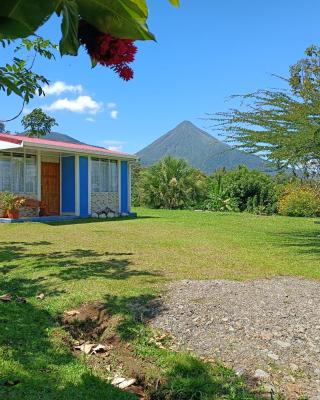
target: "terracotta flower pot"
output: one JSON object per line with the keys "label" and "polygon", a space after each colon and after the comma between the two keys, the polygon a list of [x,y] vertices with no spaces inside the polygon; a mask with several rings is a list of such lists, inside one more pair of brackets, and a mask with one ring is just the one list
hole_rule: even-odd
{"label": "terracotta flower pot", "polygon": [[11,219],[18,219],[19,217],[19,210],[14,209],[12,210],[7,210],[7,217]]}

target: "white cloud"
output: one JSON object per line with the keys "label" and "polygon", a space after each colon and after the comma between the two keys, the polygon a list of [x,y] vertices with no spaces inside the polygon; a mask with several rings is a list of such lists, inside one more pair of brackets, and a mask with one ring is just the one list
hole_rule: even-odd
{"label": "white cloud", "polygon": [[49,85],[45,85],[42,89],[46,95],[55,95],[59,96],[61,94],[65,92],[79,93],[83,93],[83,89],[82,85],[69,85],[62,81],[57,81]]}
{"label": "white cloud", "polygon": [[89,117],[85,119],[87,120],[85,121],[91,122],[95,122],[95,119],[91,117]]}
{"label": "white cloud", "polygon": [[108,102],[110,103],[107,103],[107,107],[108,109],[112,109],[116,108],[116,103],[112,102]]}
{"label": "white cloud", "polygon": [[88,113],[94,115],[98,113],[98,112],[102,110],[102,103],[98,103],[89,96],[78,96],[75,100],[71,100],[67,98],[57,100],[50,105],[43,107],[46,110],[50,111],[63,110],[67,110],[72,112],[81,113]]}
{"label": "white cloud", "polygon": [[108,149],[112,151],[120,152],[123,148],[123,146],[108,146]]}
{"label": "white cloud", "polygon": [[106,146],[109,150],[114,151],[122,151],[123,147],[123,145],[127,143],[126,141],[114,140],[105,140],[101,142],[104,146]]}
{"label": "white cloud", "polygon": [[110,117],[113,119],[117,119],[118,117],[119,112],[116,110],[112,110],[110,113]]}

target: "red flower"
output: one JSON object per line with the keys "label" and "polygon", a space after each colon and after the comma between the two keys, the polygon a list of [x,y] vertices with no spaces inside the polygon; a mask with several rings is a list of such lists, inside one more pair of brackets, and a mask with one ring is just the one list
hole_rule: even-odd
{"label": "red flower", "polygon": [[121,68],[119,72],[118,72],[120,77],[126,81],[127,81],[133,78],[134,74],[134,73],[131,67],[125,66]]}
{"label": "red flower", "polygon": [[91,58],[101,65],[107,66],[114,70],[123,79],[127,81],[133,78],[133,70],[127,65],[132,62],[133,62],[137,51],[137,48],[133,40],[116,38],[108,34],[103,33],[97,30],[96,28],[84,21],[81,21],[79,25],[79,41],[86,49]]}

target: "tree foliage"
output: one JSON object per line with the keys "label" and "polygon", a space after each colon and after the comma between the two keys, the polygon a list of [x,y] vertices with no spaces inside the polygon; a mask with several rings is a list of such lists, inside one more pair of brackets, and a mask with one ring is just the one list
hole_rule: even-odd
{"label": "tree foliage", "polygon": [[154,165],[146,169],[142,172],[140,188],[141,188],[141,200],[142,204],[155,208],[179,209],[191,207],[202,201],[205,194],[204,188],[206,180],[204,175],[199,171],[193,168],[184,160],[175,158],[168,156]]}
{"label": "tree foliage", "polygon": [[37,137],[44,136],[49,133],[50,133],[53,126],[58,125],[55,119],[49,116],[43,112],[41,108],[36,108],[30,113],[26,115],[22,118],[22,124],[26,132],[27,136],[32,137]]}
{"label": "tree foliage", "polygon": [[[275,188],[275,183],[271,176],[254,169],[250,170],[245,166],[240,166],[230,171],[220,170],[212,175],[209,196],[209,208],[218,211],[237,211],[235,210],[261,213],[272,213],[275,211],[277,199]],[[219,204],[221,205],[221,209],[218,209]]]}
{"label": "tree foliage", "polygon": [[[54,58],[54,51],[56,47],[53,43],[40,37],[38,37],[33,40],[27,39],[22,39],[20,43],[15,46],[14,53],[15,55],[11,64],[7,63],[0,67],[0,91],[4,91],[8,96],[14,93],[22,99],[23,105],[20,111],[13,119],[17,117],[21,114],[24,105],[29,103],[29,101],[37,95],[43,95],[43,85],[49,83],[47,79],[44,76],[33,71],[36,57],[40,56],[50,60]],[[7,47],[10,43],[10,41],[1,40],[2,47]],[[28,60],[24,53],[30,53],[31,57],[31,61]],[[24,55],[20,56],[21,52]]]}
{"label": "tree foliage", "polygon": [[133,206],[139,206],[142,204],[141,197],[141,191],[142,193],[141,186],[141,179],[143,171],[141,164],[137,161],[131,165],[131,201]]}
{"label": "tree foliage", "polygon": [[293,93],[300,97],[306,101],[308,101],[319,98],[320,78],[320,66],[319,62],[320,58],[320,48],[314,45],[307,48],[305,52],[306,57],[298,61],[297,63],[290,67],[290,77],[289,82],[292,89]]}
{"label": "tree foliage", "polygon": [[286,80],[288,84],[287,90],[262,90],[242,96],[233,96],[241,100],[241,108],[234,108],[226,112],[217,113],[212,119],[216,122],[217,126],[227,137],[231,141],[236,143],[236,147],[248,152],[255,153],[268,159],[281,168],[291,167],[304,169],[306,173],[318,173],[320,165],[320,127],[319,123],[320,109],[320,71],[319,67],[320,59],[320,49],[314,46],[306,50],[306,57],[290,68],[290,78]]}
{"label": "tree foliage", "polygon": [[266,215],[278,213],[291,216],[315,216],[320,215],[320,193],[319,186],[316,180],[307,180],[296,177],[291,174],[283,172],[273,176],[254,169],[250,170],[245,166],[241,165],[232,170],[221,169],[209,176],[205,176],[199,171],[193,168],[185,161],[171,157],[167,157],[152,166],[143,168],[137,163],[132,166],[132,199],[134,206],[146,206],[154,208],[179,209],[199,209],[213,211],[232,212],[247,212]]}
{"label": "tree foliage", "polygon": [[204,208],[211,211],[239,211],[238,202],[227,194],[223,185],[223,175],[225,174],[225,170],[218,172],[214,174],[209,185],[209,187],[206,200],[204,202]]}
{"label": "tree foliage", "polygon": [[[32,36],[36,36],[36,32],[54,13],[61,18],[61,36],[59,47],[61,55],[68,55],[77,56],[80,44],[87,43],[83,37],[81,42],[79,36],[79,22],[85,23],[100,35],[93,53],[89,53],[93,67],[103,58],[102,64],[114,68],[125,81],[133,78],[133,70],[126,64],[134,59],[130,54],[126,59],[123,49],[123,43],[120,44],[118,53],[110,59],[110,48],[106,48],[106,42],[100,44],[106,34],[116,41],[145,40],[154,39],[154,35],[149,31],[147,24],[148,12],[147,0],[12,0],[2,0],[0,10],[0,43],[4,48],[14,39],[23,39],[22,44],[18,49],[23,47],[47,58],[52,58],[51,45],[50,41],[38,37],[32,41],[25,38]],[[36,74],[32,69],[35,56],[29,68],[26,60],[15,57],[12,64],[0,65],[0,91],[6,91],[7,95],[14,93],[23,98],[23,105],[17,116],[5,121],[7,122],[16,118],[21,114],[23,107],[37,92],[42,94],[42,85],[49,82],[43,75]],[[173,5],[178,6],[180,0],[169,0]]]}
{"label": "tree foliage", "polygon": [[[147,25],[148,11],[146,0],[31,0],[3,0],[0,10],[0,39],[10,39],[23,38],[32,35],[54,14],[58,15],[61,19],[61,38],[59,46],[61,54],[77,55],[79,46],[78,35],[78,26],[80,20],[84,20],[89,23],[101,32],[107,33],[119,38],[139,40],[147,40],[154,39],[154,35],[149,30]],[[175,6],[179,5],[179,0],[169,0]]]}
{"label": "tree foliage", "polygon": [[320,195],[318,190],[310,185],[303,183],[305,184],[295,184],[287,185],[284,189],[279,201],[278,208],[279,213],[283,215],[289,216],[302,217],[314,217],[320,215]]}

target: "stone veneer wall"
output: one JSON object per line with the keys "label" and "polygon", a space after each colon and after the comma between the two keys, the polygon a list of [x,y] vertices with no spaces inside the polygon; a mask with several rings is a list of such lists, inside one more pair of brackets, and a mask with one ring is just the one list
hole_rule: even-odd
{"label": "stone veneer wall", "polygon": [[91,193],[91,213],[93,214],[98,211],[103,209],[106,207],[108,207],[117,213],[118,213],[119,209],[119,193],[117,192],[94,192],[96,193]]}
{"label": "stone veneer wall", "polygon": [[[20,217],[31,217],[38,216],[38,210],[33,208],[25,207],[27,208],[22,207],[20,210]],[[35,193],[13,193],[18,197],[23,197],[28,198],[37,199],[37,194]],[[4,212],[5,211],[0,208],[0,216],[2,216]]]}

